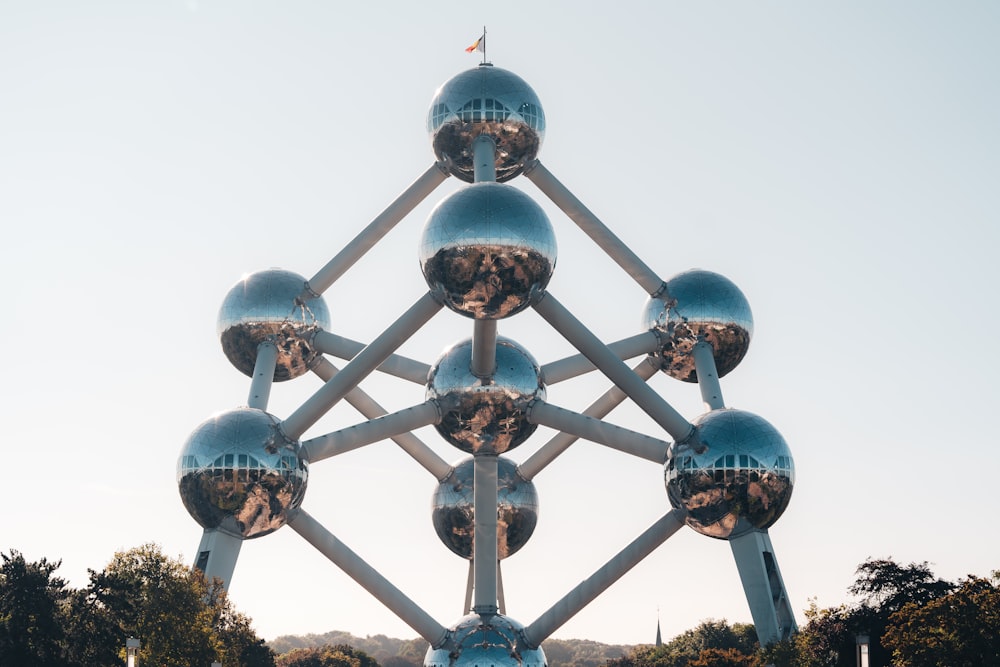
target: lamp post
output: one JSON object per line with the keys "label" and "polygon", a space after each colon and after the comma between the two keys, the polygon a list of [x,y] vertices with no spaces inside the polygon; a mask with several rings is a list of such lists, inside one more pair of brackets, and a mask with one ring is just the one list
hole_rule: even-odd
{"label": "lamp post", "polygon": [[131,637],[126,638],[127,667],[135,667],[135,661],[138,650],[140,646],[140,642],[137,638]]}
{"label": "lamp post", "polygon": [[856,661],[857,667],[869,667],[869,654],[870,640],[868,635],[856,635]]}

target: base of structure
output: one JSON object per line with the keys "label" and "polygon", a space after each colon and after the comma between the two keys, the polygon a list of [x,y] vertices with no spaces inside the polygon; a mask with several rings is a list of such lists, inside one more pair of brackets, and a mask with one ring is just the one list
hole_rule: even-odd
{"label": "base of structure", "polygon": [[797,628],[769,537],[766,531],[754,530],[729,539],[759,640],[763,647],[789,637]]}
{"label": "base of structure", "polygon": [[203,572],[207,581],[211,582],[215,578],[221,579],[224,589],[228,589],[235,567],[242,543],[241,539],[216,530],[210,530],[206,529],[203,533],[198,549],[195,567]]}

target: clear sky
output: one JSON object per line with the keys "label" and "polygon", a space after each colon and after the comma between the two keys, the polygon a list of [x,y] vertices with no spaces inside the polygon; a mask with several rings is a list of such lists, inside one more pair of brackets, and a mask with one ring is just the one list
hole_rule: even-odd
{"label": "clear sky", "polygon": [[[479,61],[463,50],[488,26],[490,61],[520,75],[536,90],[548,117],[541,161],[663,278],[696,266],[724,274],[742,288],[755,312],[755,336],[745,362],[722,381],[727,404],[763,415],[784,434],[795,458],[798,482],[789,509],[770,533],[794,610],[844,603],[856,566],[869,556],[928,562],[948,580],[1000,568],[996,489],[989,472],[1000,469],[996,430],[1000,190],[1000,5],[993,2],[860,1],[447,3],[218,0],[0,2],[0,203],[5,369],[0,415],[4,424],[0,548],[63,561],[59,573],[79,587],[117,551],[151,541],[192,563],[202,531],[182,506],[175,483],[176,458],[188,434],[212,413],[245,404],[249,381],[226,362],[214,330],[222,297],[245,272],[278,266],[310,277],[433,161],[423,120],[436,87]],[[503,565],[508,615],[527,624],[668,509],[660,467],[581,441],[537,476],[542,515],[532,541]],[[388,441],[313,466],[304,507],[444,625],[460,617],[467,569],[435,537],[428,511],[436,480]],[[750,622],[729,546],[684,529],[554,635],[617,643],[652,642],[658,614],[667,637],[709,618]],[[230,593],[262,636],[337,630],[404,637],[416,635],[290,530],[284,529],[244,545]],[[419,232],[433,204],[462,184],[451,178],[325,294],[336,334],[369,341],[426,290],[416,261]],[[636,334],[645,295],[528,181],[517,179],[553,220],[561,254],[550,291],[607,342]],[[443,311],[401,351],[429,364],[445,346],[472,333],[468,320]],[[572,350],[530,311],[500,326],[545,364]],[[373,377],[362,386],[391,410],[422,402],[420,386]],[[608,385],[598,376],[549,390],[551,402],[580,411]],[[689,419],[703,412],[697,388],[659,375],[651,384]],[[285,417],[320,385],[308,376],[274,386],[269,409]],[[308,436],[361,421],[347,405],[335,408]],[[654,428],[642,413],[623,406],[609,420],[648,433]],[[429,429],[417,434],[449,461],[462,458]],[[510,455],[521,461],[548,438],[542,432]]]}

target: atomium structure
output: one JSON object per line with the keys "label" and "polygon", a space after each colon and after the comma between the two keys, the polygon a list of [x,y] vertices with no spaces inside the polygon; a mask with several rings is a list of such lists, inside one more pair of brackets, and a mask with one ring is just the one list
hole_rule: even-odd
{"label": "atomium structure", "polygon": [[[251,380],[247,406],[215,415],[194,430],[179,455],[177,476],[182,502],[204,530],[195,566],[229,584],[243,542],[289,526],[429,642],[426,666],[483,665],[546,665],[542,641],[684,526],[730,544],[759,637],[765,645],[790,635],[795,623],[767,531],[787,508],[794,484],[794,468],[787,442],[765,418],[724,405],[719,379],[734,369],[746,355],[754,327],[747,299],[731,281],[711,271],[688,270],[663,281],[537,160],[547,122],[535,92],[521,78],[486,61],[443,84],[431,100],[427,123],[435,158],[434,164],[311,278],[275,268],[248,275],[225,296],[217,322],[224,355]],[[580,437],[663,466],[667,513],[536,619],[525,625],[506,615],[498,564],[528,543],[538,520],[538,495],[532,479]],[[470,563],[463,616],[450,624],[439,623],[304,510],[310,464],[386,439],[394,441],[438,482],[432,501],[433,528],[447,548]],[[468,183],[435,206],[416,245],[427,292],[368,344],[335,335],[322,294],[450,175]],[[637,283],[647,298],[635,336],[605,344],[546,289],[557,261],[556,237],[548,217],[531,197],[505,182],[525,176]],[[532,309],[579,353],[541,365],[523,345],[498,335],[498,321]],[[452,310],[467,336],[429,364],[396,354],[399,347],[442,309]],[[612,386],[581,412],[547,403],[547,386],[591,372],[603,373]],[[358,385],[376,370],[424,386],[411,407],[389,414]],[[646,383],[657,371],[698,387],[707,412],[688,420]],[[280,418],[266,411],[272,384],[317,375],[324,383],[290,415]],[[303,439],[307,431],[342,399],[358,409],[364,420],[340,430]],[[625,400],[633,402],[663,431],[648,435],[608,423],[604,417]],[[412,432],[431,425],[464,457],[448,464]],[[557,433],[519,465],[505,456],[530,438],[540,424]],[[329,358],[348,360],[339,370]]]}

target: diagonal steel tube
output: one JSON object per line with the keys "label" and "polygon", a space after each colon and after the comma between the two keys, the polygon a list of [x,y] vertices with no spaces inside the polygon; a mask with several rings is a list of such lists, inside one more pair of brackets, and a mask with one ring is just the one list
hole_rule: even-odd
{"label": "diagonal steel tube", "polygon": [[303,458],[311,463],[337,455],[425,426],[436,423],[440,420],[440,412],[435,402],[428,402],[377,418],[302,442]]}
{"label": "diagonal steel tube", "polygon": [[[325,354],[330,354],[338,358],[349,361],[365,348],[365,344],[325,331],[321,330],[315,332],[311,341],[316,350]],[[392,354],[376,370],[419,384],[425,384],[430,369],[429,365],[404,356]]]}
{"label": "diagonal steel tube", "polygon": [[[517,467],[518,473],[525,479],[529,481],[579,438],[575,435],[561,431],[555,435],[537,451]],[[587,408],[583,414],[600,420],[628,396],[617,387],[612,387]],[[633,369],[635,373],[645,381],[649,379],[657,371],[656,367],[644,360]]]}
{"label": "diagonal steel tube", "polygon": [[431,166],[332,259],[305,283],[300,299],[304,301],[323,293],[327,289],[396,225],[448,177],[449,173],[439,162]]}
{"label": "diagonal steel tube", "polygon": [[296,440],[365,377],[375,370],[386,358],[441,309],[441,305],[429,291],[345,366],[343,370],[330,380],[285,420],[279,426],[285,437],[292,441]]}
{"label": "diagonal steel tube", "polygon": [[530,167],[524,171],[524,175],[530,180],[554,203],[562,210],[613,260],[617,263],[649,294],[656,294],[664,290],[664,282],[626,245],[609,229],[567,188],[536,159]]}
{"label": "diagonal steel tube", "polygon": [[435,620],[374,569],[306,512],[300,509],[287,524],[296,532],[401,619],[435,648],[442,646],[447,637],[447,629]]}
{"label": "diagonal steel tube", "polygon": [[535,299],[532,306],[540,315],[583,354],[617,386],[623,390],[637,405],[679,442],[685,442],[694,432],[694,427],[639,377],[549,293],[543,291]]}
{"label": "diagonal steel tube", "polygon": [[555,631],[675,533],[683,526],[686,512],[674,509],[667,513],[603,566],[576,587],[533,622],[524,628],[523,635],[528,646],[535,649]]}
{"label": "diagonal steel tube", "polygon": [[[546,364],[541,367],[542,377],[547,385],[553,384],[582,375],[591,371],[595,370],[595,366],[583,355],[578,354]],[[655,352],[659,345],[659,340],[654,332],[649,331],[624,339],[607,344],[607,347],[621,359],[629,359],[640,355]]]}
{"label": "diagonal steel tube", "polygon": [[[439,481],[445,479],[453,469],[451,465],[439,456],[427,445],[411,433],[400,433],[389,438]],[[386,410],[365,392],[361,388],[356,387],[345,396],[345,400],[368,419],[374,419],[387,414]],[[312,369],[315,374],[325,381],[332,379],[339,370],[325,358],[321,358],[319,362]]]}
{"label": "diagonal steel tube", "polygon": [[528,421],[577,436],[599,444],[660,464],[665,463],[671,443],[611,424],[592,417],[567,410],[542,401],[534,401],[529,407],[527,413]]}

